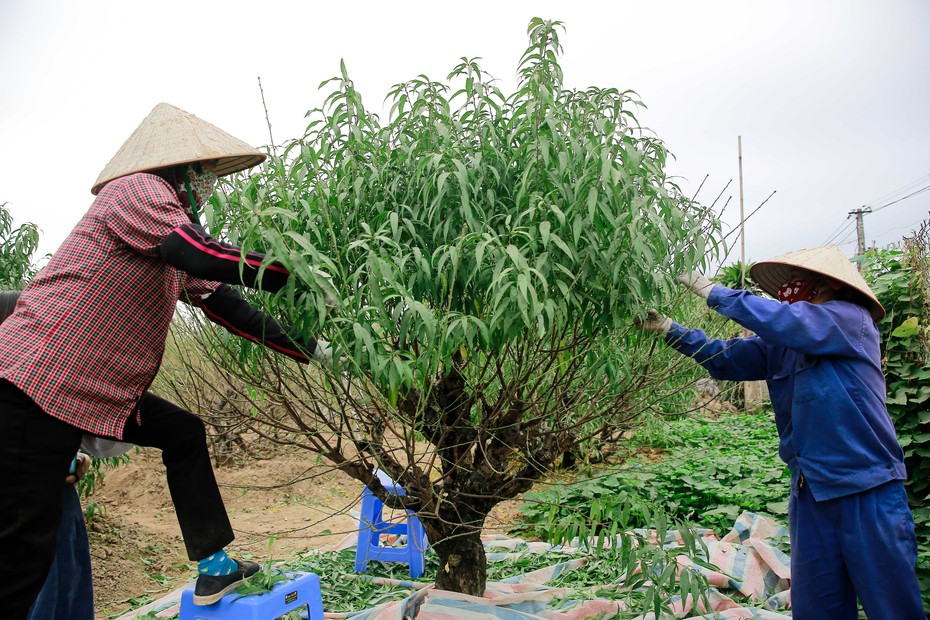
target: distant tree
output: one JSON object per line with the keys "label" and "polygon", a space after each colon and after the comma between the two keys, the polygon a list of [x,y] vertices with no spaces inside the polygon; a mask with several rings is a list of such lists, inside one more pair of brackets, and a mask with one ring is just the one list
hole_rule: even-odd
{"label": "distant tree", "polygon": [[[205,341],[222,343],[210,357],[235,369],[262,396],[244,395],[280,413],[265,417],[258,431],[313,452],[367,486],[388,505],[416,510],[441,561],[435,584],[440,588],[480,595],[485,589],[486,565],[480,534],[491,507],[527,490],[571,448],[596,445],[607,430],[631,424],[645,405],[681,388],[672,363],[654,364],[655,341],[629,330],[631,319],[651,307],[667,308],[678,291],[673,277],[715,255],[718,226],[706,209],[684,196],[666,175],[667,147],[639,126],[634,113],[641,104],[633,92],[608,88],[566,89],[558,62],[560,23],[536,18],[528,26],[530,46],[520,59],[517,91],[506,97],[474,59],[463,59],[442,84],[421,76],[392,88],[389,123],[366,110],[344,66],[323,108],[312,111],[305,137],[286,143],[255,177],[233,180],[226,196],[216,195],[209,216],[215,233],[281,260],[294,274],[289,287],[264,301],[308,336],[321,334],[335,346],[336,369],[319,372],[213,334]],[[392,498],[380,484],[374,470],[381,469],[405,487],[406,497]],[[339,309],[327,317],[326,295],[339,299]],[[244,418],[259,416],[251,407],[242,407]]]}
{"label": "distant tree", "polygon": [[749,270],[752,265],[746,265],[745,270],[745,282],[743,276],[743,265],[741,261],[737,261],[733,264],[721,267],[717,274],[713,279],[714,282],[726,287],[739,290],[744,289],[749,291],[756,295],[765,295],[762,291],[749,277]]}
{"label": "distant tree", "polygon": [[14,289],[21,289],[35,274],[36,269],[33,263],[33,255],[38,247],[39,232],[35,224],[27,223],[14,229],[12,215],[6,207],[7,203],[0,203],[0,288],[7,290]]}

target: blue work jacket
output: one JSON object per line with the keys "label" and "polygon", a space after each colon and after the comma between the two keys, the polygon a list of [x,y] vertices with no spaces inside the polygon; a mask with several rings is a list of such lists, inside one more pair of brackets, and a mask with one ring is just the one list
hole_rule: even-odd
{"label": "blue work jacket", "polygon": [[794,481],[802,472],[816,500],[827,500],[867,490],[892,480],[905,480],[906,474],[902,451],[885,405],[886,387],[880,363],[878,329],[866,308],[847,301],[832,301],[821,304],[798,302],[790,304],[758,297],[748,292],[715,285],[707,300],[708,306],[754,332],[756,336],[726,340],[711,339],[702,331],[673,323],[665,342],[696,361],[716,379],[740,381],[766,380],[780,438],[779,455],[790,468]]}

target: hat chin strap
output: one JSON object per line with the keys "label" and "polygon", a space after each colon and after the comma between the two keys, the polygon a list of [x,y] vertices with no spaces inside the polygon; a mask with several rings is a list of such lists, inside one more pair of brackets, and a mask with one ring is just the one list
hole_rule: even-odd
{"label": "hat chin strap", "polygon": [[193,190],[188,179],[185,178],[185,182],[184,183],[186,192],[187,192],[189,200],[189,206],[193,214],[194,221],[199,221],[199,215],[195,198],[195,195]]}

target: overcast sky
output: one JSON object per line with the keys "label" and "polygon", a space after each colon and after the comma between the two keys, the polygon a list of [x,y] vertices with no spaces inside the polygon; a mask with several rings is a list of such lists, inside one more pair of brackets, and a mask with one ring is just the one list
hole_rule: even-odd
{"label": "overcast sky", "polygon": [[169,102],[258,147],[270,143],[258,82],[260,76],[276,143],[303,135],[305,111],[321,105],[320,81],[337,75],[342,58],[369,108],[378,111],[390,86],[422,73],[441,80],[462,56],[475,57],[510,93],[519,57],[526,46],[526,25],[533,15],[565,22],[563,68],[568,87],[600,86],[636,90],[648,107],[639,120],[663,139],[677,159],[669,169],[690,192],[710,175],[700,196],[708,204],[732,180],[720,203],[732,198],[722,219],[735,227],[739,214],[737,137],[742,135],[745,213],[776,193],[746,224],[747,259],[754,260],[835,240],[848,255],[855,253],[855,231],[848,212],[868,205],[877,211],[864,217],[866,240],[883,246],[900,239],[929,217],[930,190],[878,209],[930,184],[930,2],[919,0],[585,1],[350,2],[206,1],[0,0],[0,197],[20,224],[31,220],[42,229],[41,253],[54,251],[92,202],[90,187],[112,155],[158,102]]}

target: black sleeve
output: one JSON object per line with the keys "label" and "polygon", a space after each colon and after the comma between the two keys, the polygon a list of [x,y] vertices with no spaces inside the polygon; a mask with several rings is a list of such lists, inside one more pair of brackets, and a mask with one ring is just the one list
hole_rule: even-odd
{"label": "black sleeve", "polygon": [[237,285],[242,285],[271,292],[278,292],[286,283],[290,272],[278,262],[273,262],[266,266],[259,286],[255,282],[264,255],[252,252],[246,253],[244,259],[240,248],[219,241],[209,236],[200,224],[186,223],[176,228],[163,239],[159,247],[160,254],[166,263],[194,277]]}
{"label": "black sleeve", "polygon": [[199,304],[209,319],[232,333],[252,341],[260,343],[300,362],[306,363],[316,348],[316,341],[312,339],[303,339],[294,329],[280,323],[265,313],[253,307],[231,286],[222,284],[217,290]]}

